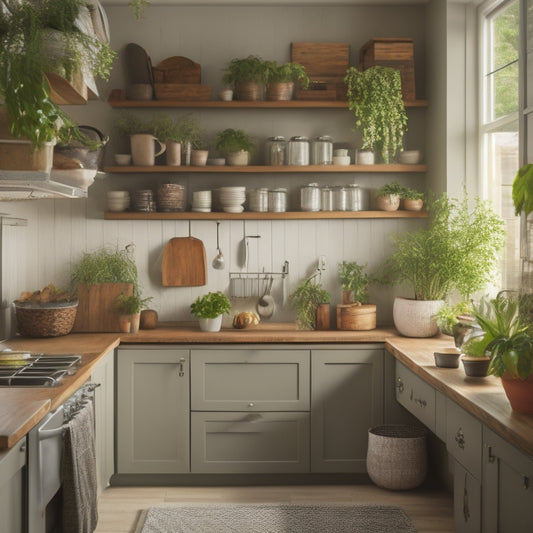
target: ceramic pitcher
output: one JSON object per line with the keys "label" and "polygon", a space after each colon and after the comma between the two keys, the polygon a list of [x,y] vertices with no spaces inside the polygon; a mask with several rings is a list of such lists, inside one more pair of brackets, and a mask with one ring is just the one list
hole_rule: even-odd
{"label": "ceramic pitcher", "polygon": [[[130,135],[131,151],[133,162],[134,165],[141,166],[155,166],[155,158],[165,152],[166,145],[160,141],[154,136],[150,134],[135,134]],[[160,149],[156,154],[155,149],[155,143],[160,144]]]}

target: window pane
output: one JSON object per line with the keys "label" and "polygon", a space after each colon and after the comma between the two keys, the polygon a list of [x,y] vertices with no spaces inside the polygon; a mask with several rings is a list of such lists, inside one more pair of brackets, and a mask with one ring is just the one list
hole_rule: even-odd
{"label": "window pane", "polygon": [[514,63],[489,75],[488,79],[493,99],[489,115],[489,121],[494,120],[518,111],[518,94],[519,89],[518,84],[518,63]]}
{"label": "window pane", "polygon": [[527,25],[526,23],[527,29],[527,51],[533,51],[533,0],[528,0],[527,3]]}
{"label": "window pane", "polygon": [[512,62],[518,60],[519,39],[518,41],[519,23],[519,2],[515,1],[503,10],[498,12],[493,19],[493,52],[492,71],[499,69]]}

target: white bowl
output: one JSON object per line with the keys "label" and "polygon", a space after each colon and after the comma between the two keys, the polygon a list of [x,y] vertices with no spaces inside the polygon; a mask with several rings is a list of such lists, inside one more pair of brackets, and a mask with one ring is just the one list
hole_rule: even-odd
{"label": "white bowl", "polygon": [[405,150],[399,153],[399,162],[402,164],[418,164],[420,160],[420,151],[418,150]]}
{"label": "white bowl", "polygon": [[116,164],[122,166],[126,166],[131,164],[132,158],[131,154],[115,154],[115,156],[114,156]]}
{"label": "white bowl", "polygon": [[231,213],[240,213],[244,211],[244,207],[242,206],[223,206],[223,210],[226,212]]}
{"label": "white bowl", "polygon": [[349,165],[351,161],[350,156],[346,155],[344,156],[333,156],[333,165]]}
{"label": "white bowl", "polygon": [[107,198],[110,199],[119,199],[130,198],[130,195],[128,191],[124,190],[115,190],[113,191],[107,191]]}

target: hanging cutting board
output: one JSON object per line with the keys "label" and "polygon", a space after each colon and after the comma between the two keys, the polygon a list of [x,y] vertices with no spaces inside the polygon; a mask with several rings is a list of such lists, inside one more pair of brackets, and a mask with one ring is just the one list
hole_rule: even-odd
{"label": "hanging cutting board", "polygon": [[176,237],[171,239],[164,247],[162,259],[162,286],[201,286],[206,285],[207,281],[206,252],[202,241],[193,237]]}

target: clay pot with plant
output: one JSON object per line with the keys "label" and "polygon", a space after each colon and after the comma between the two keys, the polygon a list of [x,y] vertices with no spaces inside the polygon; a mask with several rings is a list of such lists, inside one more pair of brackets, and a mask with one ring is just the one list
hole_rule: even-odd
{"label": "clay pot with plant", "polygon": [[251,55],[245,58],[234,58],[228,63],[223,76],[223,83],[234,88],[234,95],[236,100],[243,100],[248,101],[263,100],[265,83],[267,79],[267,63],[258,56]]}
{"label": "clay pot with plant", "polygon": [[178,166],[182,164],[182,160],[181,156],[183,151],[185,165],[191,165],[190,159],[192,146],[198,146],[202,133],[197,120],[189,114],[175,119],[168,116],[164,116],[156,119],[155,132],[157,138],[162,140],[166,146],[166,164],[169,166]]}
{"label": "clay pot with plant", "polygon": [[139,294],[132,294],[120,293],[116,299],[116,307],[120,314],[119,319],[120,327],[120,331],[124,333],[138,333],[140,324],[140,318],[142,309],[146,308],[148,302],[152,300],[151,297],[142,299]]}
{"label": "clay pot with plant", "polygon": [[310,81],[302,64],[289,62],[280,65],[275,61],[266,61],[266,100],[275,101],[282,101],[291,100],[293,97],[295,82],[303,89],[307,89],[309,85]]}
{"label": "clay pot with plant", "polygon": [[402,141],[407,128],[407,116],[402,97],[401,79],[399,70],[381,66],[374,66],[361,72],[354,67],[349,67],[344,80],[347,86],[347,93],[349,109],[353,112],[355,119],[355,130],[360,131],[362,139],[361,150],[369,150],[378,153],[385,164],[391,163],[397,152],[403,149]]}
{"label": "clay pot with plant", "polygon": [[228,297],[220,291],[215,292],[210,292],[197,298],[190,306],[191,313],[197,317],[199,321],[199,326],[202,331],[215,332],[221,330],[222,318],[223,314],[228,314],[231,310],[231,303]]}
{"label": "clay pot with plant", "polygon": [[292,306],[295,310],[297,314],[297,325],[299,329],[308,330],[314,330],[318,329],[317,314],[322,307],[321,315],[327,315],[328,319],[327,328],[325,326],[326,320],[320,320],[323,329],[329,329],[329,311],[330,295],[323,287],[320,281],[317,272],[310,277],[303,280],[289,297]]}
{"label": "clay pot with plant", "polygon": [[[477,198],[471,210],[466,192],[461,200],[443,194],[428,204],[429,221],[426,227],[393,236],[394,252],[382,265],[380,279],[386,283],[411,285],[414,299],[396,297],[393,307],[393,318],[396,327],[401,334],[410,337],[431,337],[438,333],[435,315],[451,292],[456,291],[463,300],[468,300],[472,295],[486,287],[491,281],[499,263],[499,253],[505,242],[504,222],[494,211],[490,203]],[[424,311],[420,309],[421,305],[428,308]]]}
{"label": "clay pot with plant", "polygon": [[231,166],[245,166],[249,164],[250,156],[254,149],[255,145],[251,137],[242,130],[228,128],[218,133],[215,142],[215,148],[226,156],[227,164]]}
{"label": "clay pot with plant", "polygon": [[400,208],[409,211],[421,211],[423,207],[424,203],[424,193],[420,192],[413,188],[408,187],[404,187],[401,193],[400,204]]}
{"label": "clay pot with plant", "polygon": [[395,211],[399,209],[402,195],[404,191],[404,187],[395,182],[388,184],[386,184],[379,188],[376,194],[376,208],[385,211]]}

